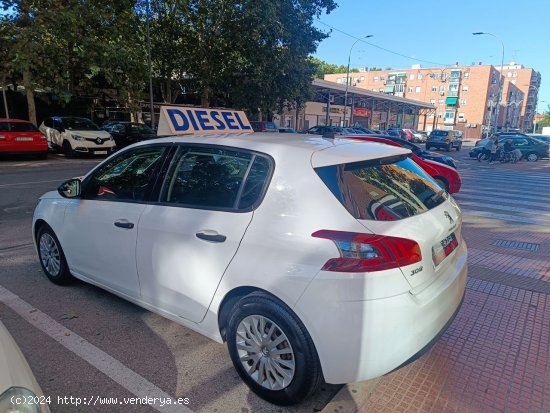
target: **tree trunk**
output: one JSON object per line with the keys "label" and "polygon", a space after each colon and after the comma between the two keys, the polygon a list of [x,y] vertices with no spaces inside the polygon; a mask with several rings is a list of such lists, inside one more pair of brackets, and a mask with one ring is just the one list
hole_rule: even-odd
{"label": "tree trunk", "polygon": [[208,108],[210,104],[209,97],[209,93],[210,91],[208,87],[203,87],[201,94],[201,106],[205,108]]}
{"label": "tree trunk", "polygon": [[30,121],[35,125],[37,125],[36,109],[35,105],[34,94],[32,83],[31,75],[29,71],[23,71],[23,86],[25,87],[27,99],[28,107],[28,116]]}

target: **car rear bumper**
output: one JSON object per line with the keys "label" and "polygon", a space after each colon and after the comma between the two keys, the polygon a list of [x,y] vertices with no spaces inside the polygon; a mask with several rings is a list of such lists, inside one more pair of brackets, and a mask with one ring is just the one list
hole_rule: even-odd
{"label": "car rear bumper", "polygon": [[20,143],[0,144],[0,153],[5,154],[27,154],[34,153],[38,154],[44,153],[48,151],[48,143],[44,140],[43,142],[39,142],[35,143],[31,142],[24,143]]}
{"label": "car rear bumper", "polygon": [[[337,384],[366,380],[383,375],[403,365],[432,342],[438,335],[443,333],[450,320],[454,317],[461,304],[465,289],[467,273],[467,257],[466,246],[463,241],[461,246],[447,259],[451,260],[447,270],[420,292],[413,294],[409,291],[392,296],[376,299],[356,300],[355,296],[362,287],[347,274],[320,272],[297,303],[296,312],[301,318],[313,339],[319,356],[326,382]],[[374,274],[364,274],[364,277],[370,277]]]}

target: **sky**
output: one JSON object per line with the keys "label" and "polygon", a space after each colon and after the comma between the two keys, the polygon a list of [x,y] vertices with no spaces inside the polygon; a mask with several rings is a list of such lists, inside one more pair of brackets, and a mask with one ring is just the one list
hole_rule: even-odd
{"label": "sky", "polygon": [[[357,38],[374,35],[366,40],[370,45],[359,41],[351,52],[351,67],[390,67],[394,69],[409,68],[415,63],[427,68],[454,64],[469,65],[473,63],[492,64],[499,68],[502,58],[502,44],[504,45],[504,65],[512,61],[534,69],[541,74],[541,84],[537,109],[539,113],[546,109],[550,104],[550,0],[459,0],[454,2],[439,0],[395,0],[388,2],[377,0],[335,0],[338,6],[334,11],[315,20],[315,26],[325,32],[330,32],[330,36],[319,44],[315,57],[332,64],[347,65],[350,49]],[[502,43],[498,39],[488,35],[473,36],[472,32],[488,32],[500,38]],[[390,53],[374,46],[380,47],[417,60]]]}

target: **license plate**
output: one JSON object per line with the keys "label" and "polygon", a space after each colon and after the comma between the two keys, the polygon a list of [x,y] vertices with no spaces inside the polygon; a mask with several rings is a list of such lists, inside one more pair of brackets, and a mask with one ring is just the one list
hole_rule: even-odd
{"label": "license plate", "polygon": [[442,240],[432,247],[432,258],[434,263],[436,267],[448,256],[457,248],[458,242],[455,234],[451,232],[451,234]]}
{"label": "license plate", "polygon": [[102,155],[107,154],[107,151],[95,151],[95,154]]}
{"label": "license plate", "polygon": [[16,141],[20,142],[27,141],[33,141],[33,138],[31,137],[16,137],[15,140]]}

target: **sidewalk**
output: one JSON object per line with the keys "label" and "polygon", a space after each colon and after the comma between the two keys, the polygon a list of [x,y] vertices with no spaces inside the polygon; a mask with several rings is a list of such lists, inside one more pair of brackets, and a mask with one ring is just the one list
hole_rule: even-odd
{"label": "sidewalk", "polygon": [[[428,353],[413,363],[395,372],[371,381],[344,386],[323,411],[327,413],[414,412],[422,413],[473,412],[491,413],[514,412],[537,413],[550,412],[550,232],[548,228],[532,226],[481,226],[467,219],[462,229],[469,248],[469,279],[464,303],[457,317],[443,336]],[[543,161],[539,166],[550,172],[549,161]],[[538,169],[539,165],[529,164],[531,170]]]}

